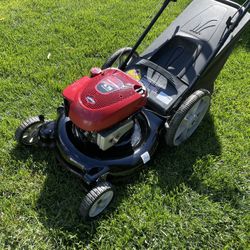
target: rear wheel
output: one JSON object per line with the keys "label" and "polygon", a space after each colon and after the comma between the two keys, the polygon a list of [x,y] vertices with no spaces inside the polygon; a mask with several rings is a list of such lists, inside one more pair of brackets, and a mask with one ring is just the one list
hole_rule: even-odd
{"label": "rear wheel", "polygon": [[170,122],[169,127],[166,132],[165,138],[167,145],[172,146],[177,146],[186,141],[195,131],[201,122],[205,115],[209,109],[211,100],[211,95],[209,91],[205,90],[197,90],[186,99],[176,112]]}
{"label": "rear wheel", "polygon": [[[114,54],[113,54],[109,57],[102,67],[102,69],[111,68],[109,67],[119,68],[125,61],[127,57],[130,53],[132,49],[133,48],[127,47],[117,50]],[[135,52],[130,60],[130,62],[139,56],[137,52]]]}
{"label": "rear wheel", "polygon": [[27,146],[32,146],[38,144],[39,140],[39,132],[40,128],[44,123],[44,117],[42,116],[37,116],[29,118],[22,123],[17,129],[15,135],[15,140],[20,143]]}
{"label": "rear wheel", "polygon": [[103,183],[100,183],[95,187],[91,190],[87,194],[84,198],[80,206],[80,213],[84,221],[89,220],[90,220],[95,218],[104,212],[104,211],[110,204],[114,196],[114,191],[110,183],[106,182],[101,182]]}

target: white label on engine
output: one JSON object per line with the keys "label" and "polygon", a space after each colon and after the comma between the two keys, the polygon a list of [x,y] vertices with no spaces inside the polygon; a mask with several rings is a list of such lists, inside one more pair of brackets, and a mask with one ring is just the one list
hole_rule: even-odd
{"label": "white label on engine", "polygon": [[147,152],[149,151],[146,152],[143,154],[141,156],[142,159],[144,164],[145,164],[150,161],[151,157],[150,159],[150,154]]}
{"label": "white label on engine", "polygon": [[167,105],[174,99],[163,92],[161,92],[155,97],[158,99],[162,102]]}

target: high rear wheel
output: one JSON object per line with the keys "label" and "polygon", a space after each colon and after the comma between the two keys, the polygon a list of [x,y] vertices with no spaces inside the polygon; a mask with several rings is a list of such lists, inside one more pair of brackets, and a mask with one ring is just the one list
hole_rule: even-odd
{"label": "high rear wheel", "polygon": [[[127,57],[130,53],[132,49],[131,47],[126,47],[118,50],[108,58],[106,62],[103,64],[102,69],[106,69],[111,67],[118,68],[124,63]],[[130,62],[139,56],[137,52],[135,52],[129,62]]]}
{"label": "high rear wheel", "polygon": [[85,221],[93,219],[102,214],[105,210],[110,204],[113,199],[114,195],[114,191],[110,183],[106,182],[101,182],[95,187],[87,193],[82,202],[80,206],[80,213],[82,217]]}
{"label": "high rear wheel", "polygon": [[169,124],[169,127],[166,132],[165,138],[167,145],[172,146],[177,146],[181,144],[187,140],[195,131],[203,119],[205,115],[208,111],[210,106],[211,100],[211,95],[209,91],[202,89],[196,91],[187,98],[179,108],[174,115]]}
{"label": "high rear wheel", "polygon": [[39,132],[40,128],[44,123],[44,117],[42,116],[37,116],[29,118],[22,123],[17,129],[15,135],[15,140],[21,144],[28,146],[32,146],[38,144],[39,140]]}

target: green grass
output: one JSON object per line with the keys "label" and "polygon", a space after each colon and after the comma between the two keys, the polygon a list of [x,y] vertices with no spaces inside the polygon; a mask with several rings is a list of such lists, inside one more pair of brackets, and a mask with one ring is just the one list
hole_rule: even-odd
{"label": "green grass", "polygon": [[[250,105],[249,101],[250,87],[250,36],[249,28],[240,41],[216,82],[216,88],[210,113],[192,138],[184,145],[175,149],[168,148],[162,143],[153,161],[147,169],[141,173],[137,181],[129,185],[118,187],[118,195],[109,212],[97,221],[87,224],[82,223],[78,213],[78,208],[84,194],[80,180],[56,165],[53,152],[26,149],[17,145],[13,138],[15,130],[24,118],[42,113],[54,119],[56,107],[62,102],[61,92],[68,84],[86,74],[93,65],[100,66],[109,55],[118,48],[133,44],[142,29],[144,21],[150,16],[158,1],[142,0],[133,1],[111,0],[104,1],[78,0],[74,1],[68,0],[55,1],[49,0],[0,0],[0,178],[0,249],[175,249],[249,249],[249,230],[250,226],[249,197]],[[165,12],[140,50],[142,50],[182,11],[189,1],[180,0]],[[50,52],[52,57],[47,58]]]}

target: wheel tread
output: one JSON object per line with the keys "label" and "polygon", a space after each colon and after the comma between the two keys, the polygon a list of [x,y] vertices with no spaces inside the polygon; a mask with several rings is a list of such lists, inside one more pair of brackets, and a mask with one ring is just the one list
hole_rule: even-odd
{"label": "wheel tread", "polygon": [[205,96],[207,96],[211,97],[211,95],[209,91],[205,89],[201,89],[196,91],[192,94],[183,102],[174,115],[171,120],[169,124],[169,127],[166,132],[165,137],[166,144],[171,147],[176,146],[174,143],[174,137],[176,132],[178,128],[180,123],[187,113],[199,99]]}
{"label": "wheel tread", "polygon": [[15,140],[20,143],[22,143],[21,138],[22,140],[22,136],[25,131],[26,130],[32,125],[36,123],[42,122],[41,121],[40,116],[34,116],[36,117],[31,117],[21,123],[21,124],[17,129],[15,133]]}
{"label": "wheel tread", "polygon": [[112,186],[110,183],[106,182],[101,182],[103,183],[100,183],[95,187],[88,193],[87,193],[82,202],[80,206],[80,213],[82,217],[85,220],[87,220],[94,219],[89,217],[89,211],[95,201],[96,200],[103,194],[109,190],[112,190]]}

